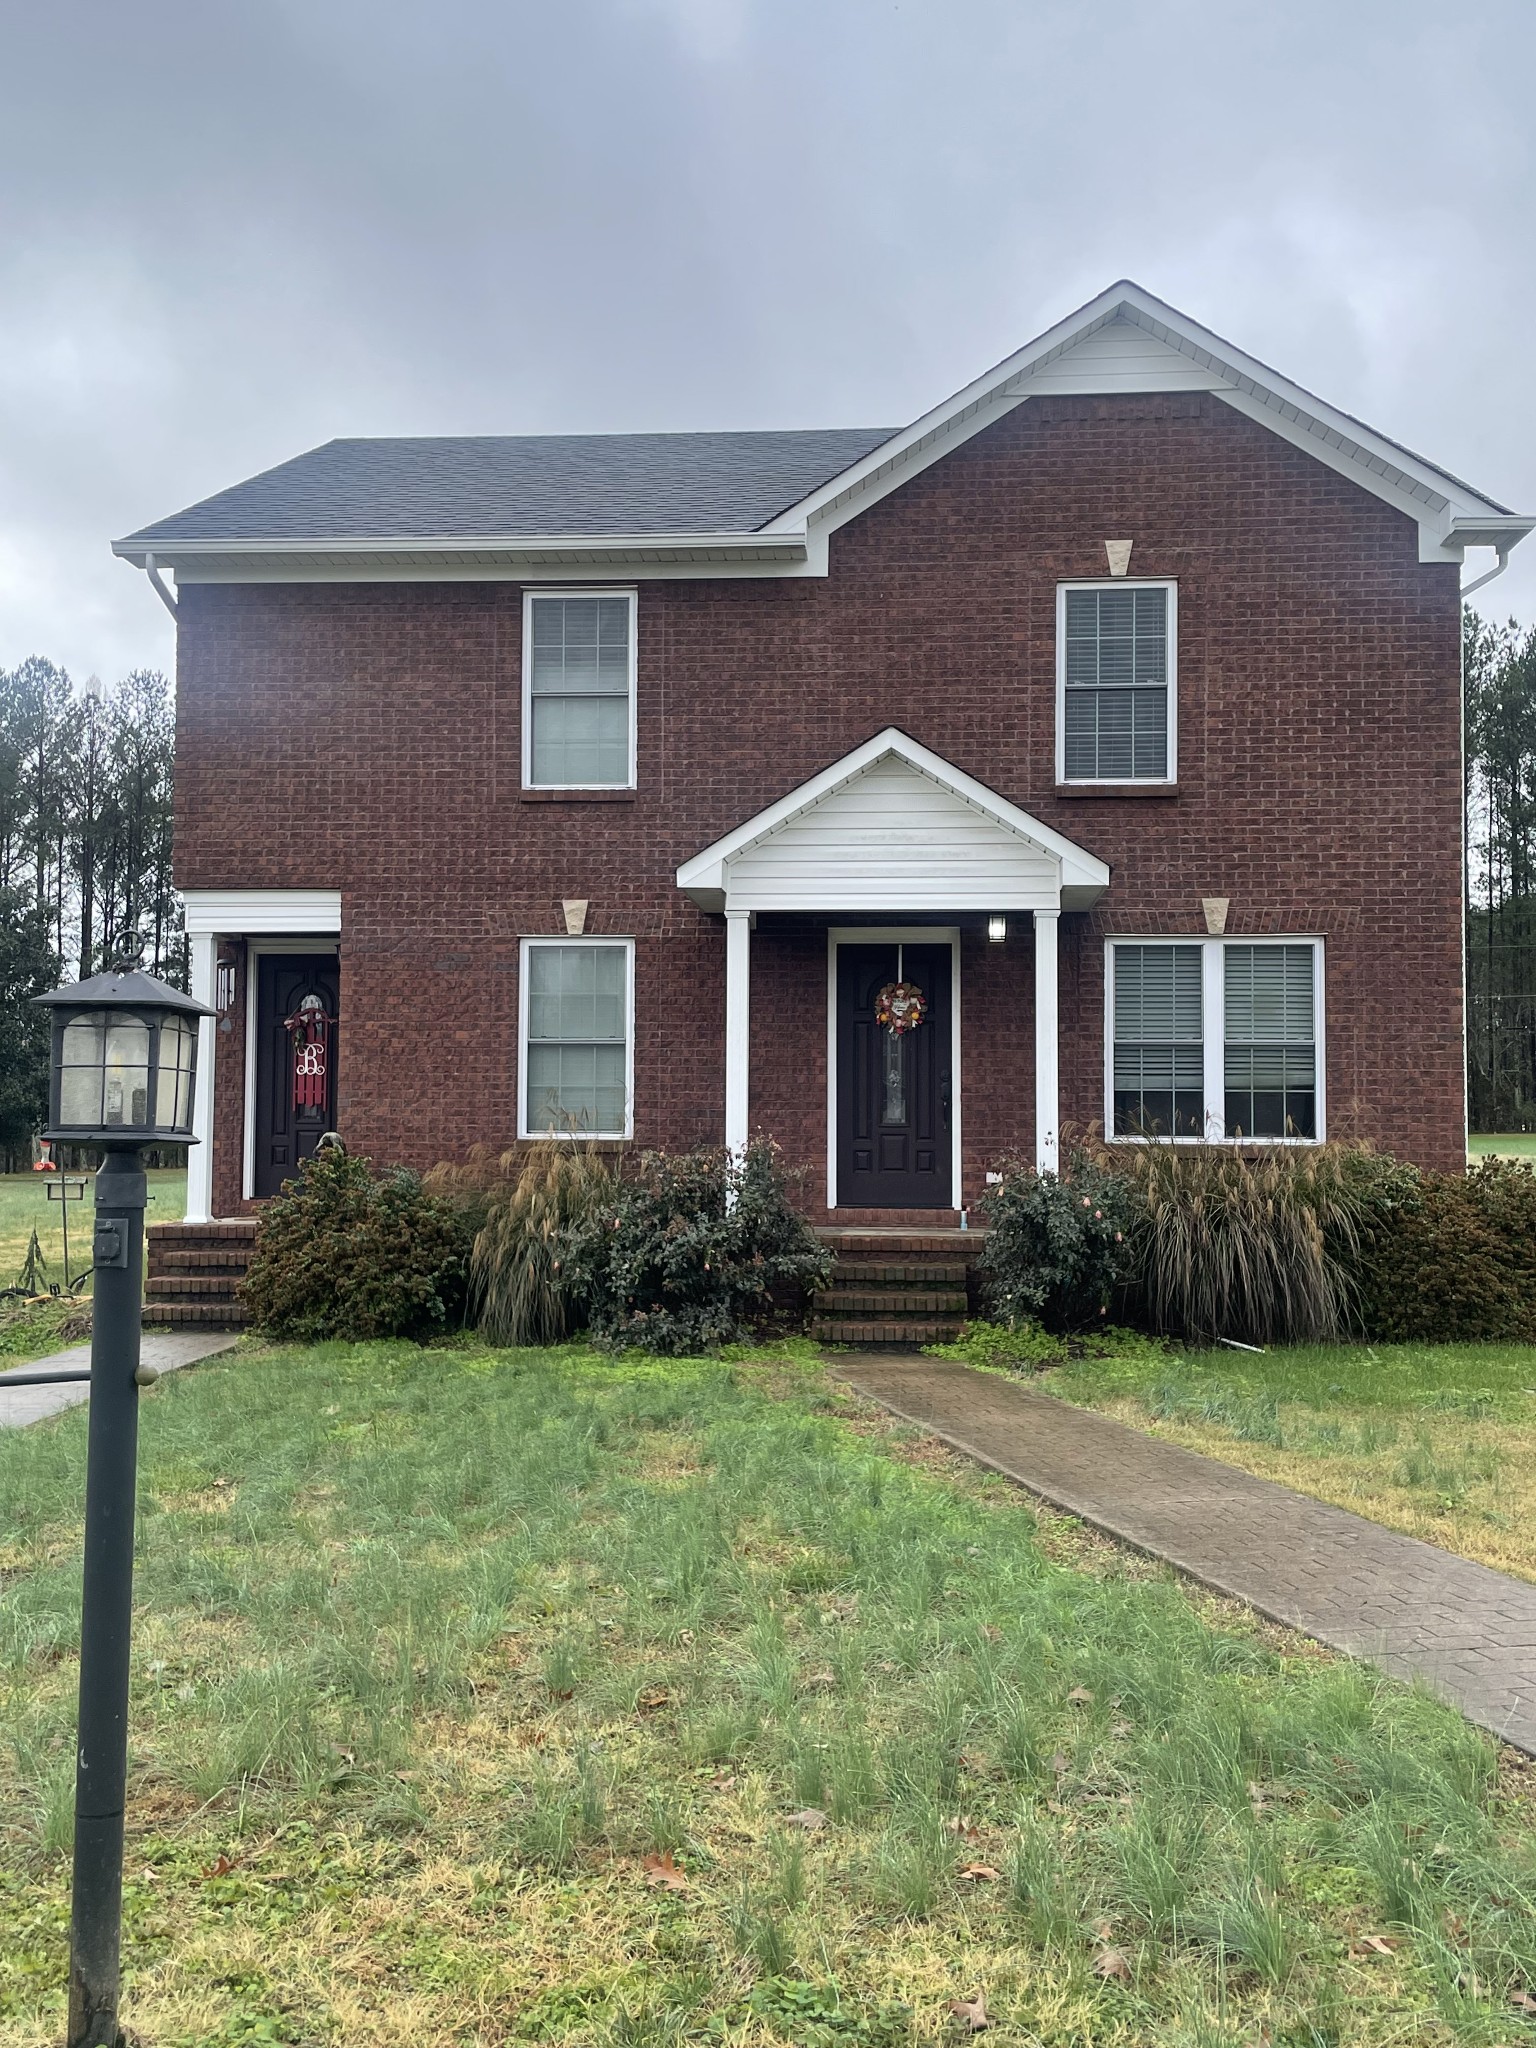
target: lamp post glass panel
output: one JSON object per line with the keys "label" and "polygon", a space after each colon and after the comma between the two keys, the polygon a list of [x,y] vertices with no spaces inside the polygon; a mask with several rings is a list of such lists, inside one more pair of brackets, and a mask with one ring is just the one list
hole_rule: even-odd
{"label": "lamp post glass panel", "polygon": [[97,1178],[93,1248],[94,1295],[87,1463],[68,2048],[119,2048],[119,1965],[142,1287],[145,1181],[142,1146],[191,1143],[199,1019],[213,1014],[187,995],[140,971],[104,974],[36,999],[52,1013],[49,1139],[104,1148]]}

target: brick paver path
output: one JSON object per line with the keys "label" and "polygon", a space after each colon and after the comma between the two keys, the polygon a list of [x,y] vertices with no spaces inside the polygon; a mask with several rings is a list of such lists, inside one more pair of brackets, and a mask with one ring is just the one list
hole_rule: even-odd
{"label": "brick paver path", "polygon": [[839,1355],[834,1369],[860,1391],[1047,1500],[1262,1613],[1405,1679],[1421,1678],[1472,1720],[1525,1752],[1536,1755],[1536,1587],[1068,1403],[959,1364],[913,1354]]}
{"label": "brick paver path", "polygon": [[[25,1425],[87,1401],[90,1387],[86,1381],[7,1389],[6,1373],[0,1373],[0,1428]],[[233,1333],[145,1332],[141,1346],[141,1362],[165,1373],[231,1348],[239,1339]],[[90,1346],[85,1343],[29,1365],[14,1364],[6,1370],[12,1372],[90,1367]]]}

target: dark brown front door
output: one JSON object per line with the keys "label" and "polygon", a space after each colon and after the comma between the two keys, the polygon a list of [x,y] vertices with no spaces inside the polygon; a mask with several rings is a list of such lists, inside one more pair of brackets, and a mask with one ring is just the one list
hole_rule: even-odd
{"label": "dark brown front door", "polygon": [[335,1126],[337,1026],[333,1023],[324,1028],[322,1050],[305,1054],[306,1065],[322,1067],[302,1088],[295,1077],[299,1057],[295,1037],[284,1021],[300,1013],[307,997],[317,997],[325,1018],[338,1017],[339,971],[336,955],[261,955],[256,956],[257,982],[255,1069],[254,1193],[259,1199],[275,1194],[313,1152],[320,1136]]}
{"label": "dark brown front door", "polygon": [[[952,1061],[951,949],[948,944],[843,944],[837,948],[837,1203],[842,1208],[952,1207],[951,1081]],[[922,1023],[898,1036],[876,1023],[875,1009],[880,990],[899,979],[919,987],[928,1003]]]}

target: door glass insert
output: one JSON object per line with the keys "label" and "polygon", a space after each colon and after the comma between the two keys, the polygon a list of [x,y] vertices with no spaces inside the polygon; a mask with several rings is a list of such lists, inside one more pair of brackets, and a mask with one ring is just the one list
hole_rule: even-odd
{"label": "door glass insert", "polygon": [[883,1070],[883,1103],[882,1122],[888,1125],[906,1123],[906,1095],[904,1073],[904,1050],[901,1036],[887,1028],[882,1034],[885,1040]]}

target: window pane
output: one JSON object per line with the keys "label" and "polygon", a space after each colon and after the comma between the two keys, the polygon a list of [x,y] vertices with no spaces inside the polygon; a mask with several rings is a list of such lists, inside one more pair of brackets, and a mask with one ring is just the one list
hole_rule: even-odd
{"label": "window pane", "polygon": [[530,685],[533,694],[628,692],[630,600],[626,597],[535,598],[531,603]]}
{"label": "window pane", "polygon": [[529,1031],[531,1040],[595,1040],[624,1041],[626,952],[619,946],[533,946],[527,955],[530,986]]}
{"label": "window pane", "polygon": [[625,1054],[623,1046],[531,1045],[528,1052],[528,1122],[530,1130],[571,1130],[607,1135],[622,1135],[625,1128]]}
{"label": "window pane", "polygon": [[1303,944],[1267,946],[1230,945],[1224,948],[1225,1112],[1227,1135],[1263,1138],[1316,1137],[1316,1060],[1314,1040],[1314,947]]}
{"label": "window pane", "polygon": [[1116,1042],[1137,1040],[1181,1040],[1198,1048],[1203,1038],[1200,945],[1155,945],[1117,944],[1114,948],[1114,1029]]}
{"label": "window pane", "polygon": [[626,785],[630,780],[629,697],[586,696],[533,698],[530,707],[532,719],[531,776],[534,786]]}
{"label": "window pane", "polygon": [[1292,1043],[1311,1043],[1314,1035],[1314,949],[1310,944],[1261,946],[1229,945],[1224,950],[1225,978],[1225,1027],[1227,1040],[1272,1039]]}
{"label": "window pane", "polygon": [[1113,1118],[1115,1135],[1200,1136],[1204,1127],[1203,1027],[1201,949],[1198,945],[1124,945],[1114,946]]}
{"label": "window pane", "polygon": [[1065,593],[1065,773],[1069,779],[1164,779],[1168,773],[1168,595],[1165,589],[1108,589]]}

